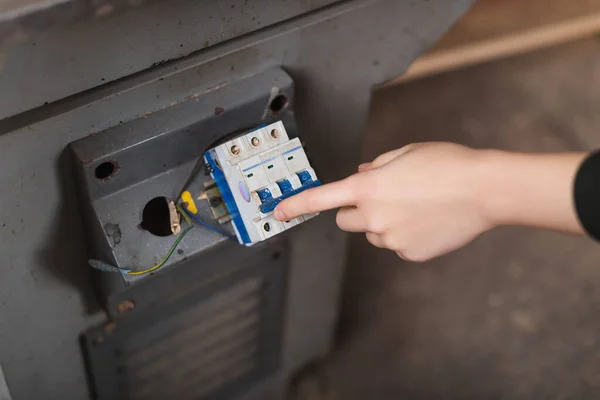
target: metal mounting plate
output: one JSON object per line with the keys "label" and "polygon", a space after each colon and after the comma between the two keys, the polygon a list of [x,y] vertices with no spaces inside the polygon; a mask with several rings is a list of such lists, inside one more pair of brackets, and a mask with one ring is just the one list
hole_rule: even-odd
{"label": "metal mounting plate", "polygon": [[[163,196],[175,199],[192,173],[196,178],[192,182],[198,194],[208,177],[198,170],[204,152],[211,144],[232,132],[246,129],[276,118],[284,120],[293,136],[296,130],[293,118],[293,81],[282,69],[275,68],[251,77],[219,87],[208,94],[190,97],[171,106],[74,142],[70,146],[73,153],[81,207],[90,244],[90,257],[124,269],[141,270],[153,266],[169,249],[175,238],[156,236],[140,228],[142,211],[147,202],[156,197]],[[199,226],[188,233],[176,252],[157,274],[226,240],[223,236]],[[100,300],[114,316],[119,302],[111,297],[150,275],[126,275],[93,271],[99,288]],[[270,101],[275,93],[284,93],[288,98],[288,107],[275,116],[269,109]],[[97,179],[96,169],[109,161],[115,168],[110,176],[104,179]],[[212,213],[207,202],[198,202],[200,217],[212,222]]]}

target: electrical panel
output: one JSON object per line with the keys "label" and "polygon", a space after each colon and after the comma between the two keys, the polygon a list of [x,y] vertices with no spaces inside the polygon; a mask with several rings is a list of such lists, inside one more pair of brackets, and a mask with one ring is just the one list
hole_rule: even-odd
{"label": "electrical panel", "polygon": [[272,124],[260,127],[207,151],[204,156],[230,215],[239,243],[246,245],[251,245],[274,236],[313,217],[315,214],[306,215],[283,222],[277,221],[272,215],[275,208],[280,202],[305,190],[322,185],[311,167],[299,138],[290,139],[282,122],[278,121]]}

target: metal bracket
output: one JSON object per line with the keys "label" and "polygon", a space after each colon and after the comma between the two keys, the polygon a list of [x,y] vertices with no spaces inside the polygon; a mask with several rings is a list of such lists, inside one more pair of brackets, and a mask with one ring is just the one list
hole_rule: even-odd
{"label": "metal bracket", "polygon": [[[293,135],[296,129],[293,116],[293,82],[285,72],[277,68],[236,82],[221,86],[216,90],[191,96],[166,108],[69,144],[74,156],[76,176],[85,225],[90,244],[89,257],[124,270],[143,270],[153,265],[168,251],[174,240],[174,236],[160,237],[140,228],[142,211],[150,200],[160,196],[175,199],[186,185],[200,193],[209,177],[195,171],[206,148],[231,133],[275,119],[273,111],[264,116],[264,110],[269,108],[273,87],[288,97],[287,108],[278,112],[276,118],[284,120]],[[102,301],[110,315],[116,315],[122,298],[119,294],[129,287],[149,277],[149,275],[132,275],[92,271]],[[188,234],[170,259],[156,274],[175,267],[183,261],[220,244],[227,239],[200,226]],[[197,203],[199,215],[212,221],[212,212],[208,204]],[[187,182],[190,174],[197,176],[192,182]]]}

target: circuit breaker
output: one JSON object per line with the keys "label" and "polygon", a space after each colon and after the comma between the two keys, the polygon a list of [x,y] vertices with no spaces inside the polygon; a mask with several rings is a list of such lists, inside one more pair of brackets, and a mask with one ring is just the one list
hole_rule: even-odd
{"label": "circuit breaker", "polygon": [[228,210],[239,242],[245,245],[251,245],[274,236],[315,216],[316,214],[305,215],[283,222],[275,220],[272,215],[276,206],[285,199],[321,184],[310,164],[299,138],[290,139],[281,120],[271,124],[260,127],[214,148],[205,153],[205,160],[220,191],[224,202]]}

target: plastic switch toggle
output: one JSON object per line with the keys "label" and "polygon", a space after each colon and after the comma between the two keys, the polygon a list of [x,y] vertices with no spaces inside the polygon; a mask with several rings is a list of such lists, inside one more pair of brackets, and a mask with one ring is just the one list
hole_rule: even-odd
{"label": "plastic switch toggle", "polygon": [[277,184],[279,187],[283,195],[284,194],[290,193],[294,191],[294,189],[292,186],[292,185],[289,180],[285,179],[284,180],[278,181]]}
{"label": "plastic switch toggle", "polygon": [[267,188],[265,188],[257,190],[257,192],[262,203],[271,199],[272,199],[272,195],[271,191]]}
{"label": "plastic switch toggle", "polygon": [[298,178],[299,178],[302,185],[304,185],[313,181],[312,177],[309,171],[305,170],[297,173]]}

